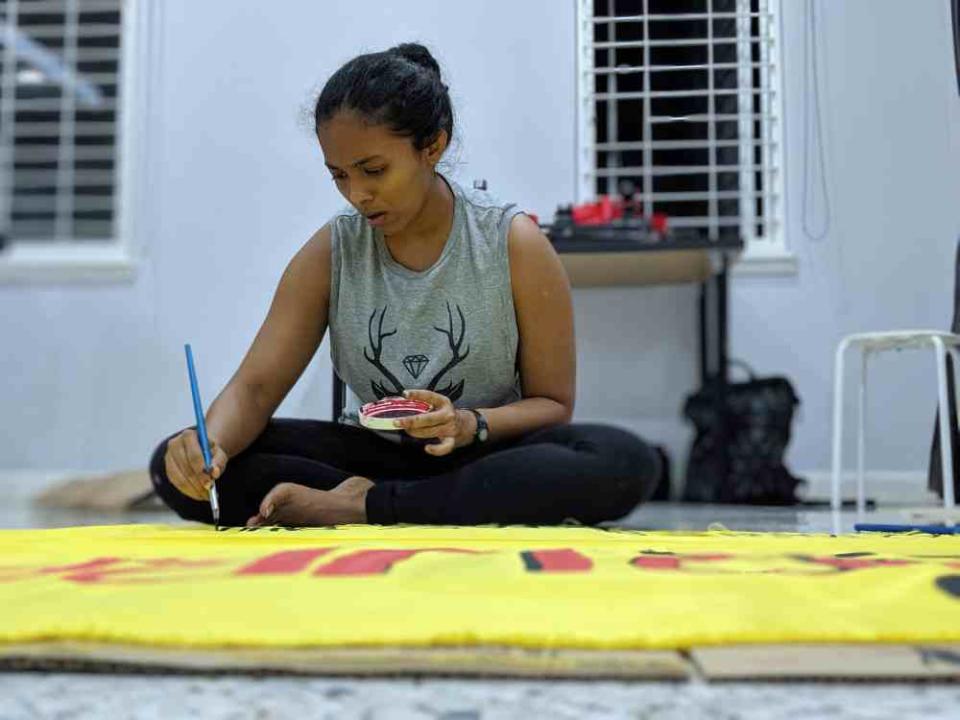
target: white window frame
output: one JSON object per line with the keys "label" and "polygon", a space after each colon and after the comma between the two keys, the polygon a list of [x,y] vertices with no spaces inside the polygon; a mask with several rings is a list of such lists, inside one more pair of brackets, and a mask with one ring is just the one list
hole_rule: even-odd
{"label": "white window frame", "polygon": [[157,67],[152,56],[157,50],[156,43],[150,42],[150,27],[158,27],[161,1],[153,0],[123,0],[121,16],[119,111],[116,152],[118,158],[114,213],[115,237],[104,241],[17,242],[13,237],[0,253],[0,283],[92,282],[97,283],[129,282],[134,279],[142,245],[137,220],[144,215],[141,210],[146,195],[142,187],[148,162],[146,156],[147,120],[149,116],[149,69]]}
{"label": "white window frame", "polygon": [[[766,78],[768,93],[762,94],[762,102],[768,107],[763,114],[774,118],[769,122],[765,120],[764,134],[770,142],[763,146],[764,166],[773,168],[767,175],[769,179],[769,194],[765,192],[769,219],[764,225],[767,232],[763,237],[752,237],[744,232],[744,250],[733,267],[734,274],[758,274],[771,275],[792,274],[796,272],[796,258],[787,245],[785,229],[786,216],[784,179],[785,175],[784,128],[785,123],[783,81],[782,16],[781,0],[762,0],[772,17],[767,21],[767,34],[772,43],[761,45],[769,53],[775,53]],[[577,88],[576,117],[575,195],[578,203],[593,201],[596,197],[597,155],[595,150],[596,134],[594,51],[592,44],[594,36],[593,0],[574,0],[576,7],[576,84]],[[744,143],[740,157],[749,157],[751,147],[750,132],[739,134]],[[741,173],[748,186],[753,183],[752,172],[746,170]],[[738,0],[738,5],[745,4],[749,12],[749,0]],[[752,91],[744,85],[743,94],[749,97]],[[749,48],[749,38],[737,42]],[[750,123],[745,117],[740,123]]]}

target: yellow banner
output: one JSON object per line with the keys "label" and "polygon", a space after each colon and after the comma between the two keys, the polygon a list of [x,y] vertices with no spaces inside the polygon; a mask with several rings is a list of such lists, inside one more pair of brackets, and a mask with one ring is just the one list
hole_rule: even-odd
{"label": "yellow banner", "polygon": [[481,644],[551,647],[659,649],[738,643],[830,642],[960,642],[960,536],[864,535],[839,536],[726,532],[680,533],[600,530],[580,528],[349,526],[330,529],[236,528],[221,531],[199,526],[134,525],[0,531],[0,642],[80,640],[197,647],[242,646],[470,645]]}

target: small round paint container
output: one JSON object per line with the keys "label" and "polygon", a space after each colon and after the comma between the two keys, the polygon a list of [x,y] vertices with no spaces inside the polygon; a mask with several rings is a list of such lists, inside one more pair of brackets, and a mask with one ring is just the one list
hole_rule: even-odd
{"label": "small round paint container", "polygon": [[401,431],[403,429],[394,427],[393,422],[398,419],[426,413],[434,410],[433,406],[426,402],[400,397],[388,397],[376,402],[367,403],[361,406],[359,413],[360,424],[369,429]]}

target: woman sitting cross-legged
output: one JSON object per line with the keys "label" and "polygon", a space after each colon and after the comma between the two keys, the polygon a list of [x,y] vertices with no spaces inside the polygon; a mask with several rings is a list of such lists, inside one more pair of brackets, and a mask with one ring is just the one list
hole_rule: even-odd
{"label": "woman sitting cross-legged", "polygon": [[[317,231],[292,258],[280,281],[266,319],[234,376],[212,404],[206,418],[213,462],[208,476],[193,427],[161,441],[149,464],[158,495],[184,518],[212,523],[207,484],[214,480],[220,497],[222,525],[319,525],[351,523],[554,524],[572,519],[588,525],[624,516],[652,493],[661,469],[657,454],[636,435],[610,426],[571,423],[575,392],[575,349],[571,295],[568,280],[552,246],[532,218],[478,190],[466,189],[436,170],[454,131],[450,98],[435,60],[422,45],[407,44],[352,59],[329,79],[315,103],[315,131],[327,168],[349,206]],[[401,394],[431,404],[431,412],[402,419],[395,431],[367,429],[351,411],[332,422],[271,417],[310,361],[329,327],[334,369],[363,403]]]}

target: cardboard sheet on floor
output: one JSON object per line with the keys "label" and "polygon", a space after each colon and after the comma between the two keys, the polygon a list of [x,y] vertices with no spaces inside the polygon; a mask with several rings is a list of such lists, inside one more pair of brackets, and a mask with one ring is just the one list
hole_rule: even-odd
{"label": "cardboard sheet on floor", "polygon": [[694,676],[690,661],[679,652],[659,650],[594,650],[562,649],[540,650],[499,646],[427,647],[189,648],[66,641],[0,645],[0,671],[23,671],[27,670],[95,672],[200,673],[306,674],[317,675],[448,675],[481,677],[598,678],[681,680]]}
{"label": "cardboard sheet on floor", "polygon": [[837,645],[833,644],[815,645],[749,645],[696,648],[690,653],[699,673],[709,680],[776,680],[858,678],[878,680],[893,680],[906,679],[939,680],[960,678],[960,644],[916,646],[881,644]]}
{"label": "cardboard sheet on floor", "polygon": [[106,644],[175,649],[331,649],[503,647],[545,651],[553,649],[659,651],[748,644],[803,643],[946,644],[960,642],[960,536],[870,534],[843,536],[725,532],[675,533],[570,528],[346,527],[327,529],[215,529],[197,526],[133,525],[0,532],[0,656],[14,648],[49,642]]}

